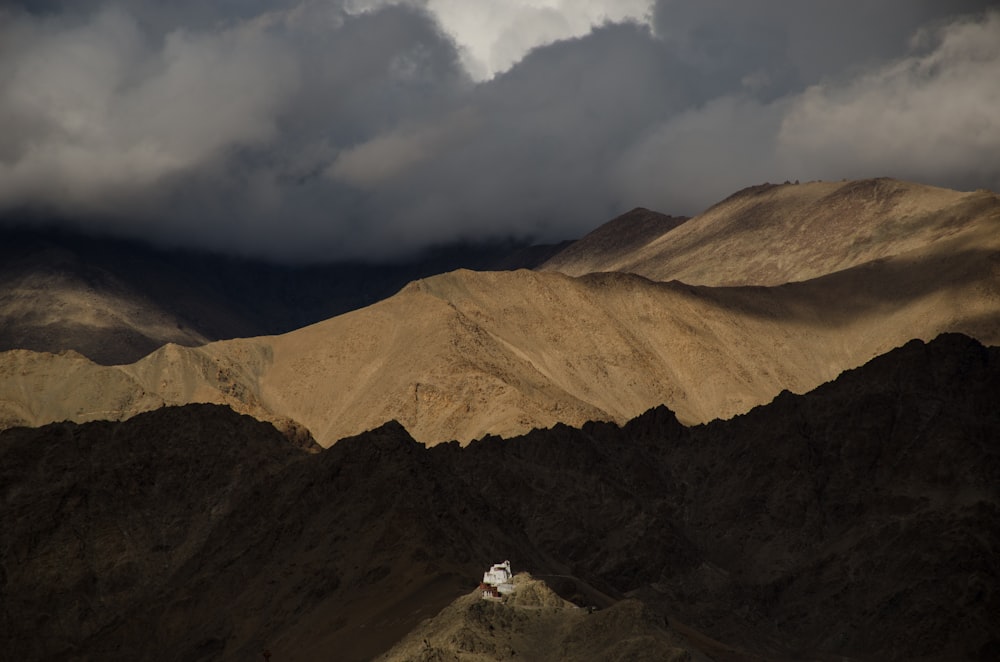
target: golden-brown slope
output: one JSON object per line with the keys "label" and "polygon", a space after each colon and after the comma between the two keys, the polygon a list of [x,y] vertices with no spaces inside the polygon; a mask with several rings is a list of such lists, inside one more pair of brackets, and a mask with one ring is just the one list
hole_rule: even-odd
{"label": "golden-brown slope", "polygon": [[857,181],[755,186],[735,194],[674,229],[668,229],[627,254],[606,250],[592,242],[588,251],[562,252],[541,267],[573,275],[603,271],[621,271],[639,274],[654,280],[679,280],[687,283],[720,286],[747,285],[769,285],[808,280],[880,259],[918,250],[943,238],[994,223],[1000,218],[1000,198],[988,191],[967,193],[884,178]]}
{"label": "golden-brown slope", "polygon": [[168,346],[129,366],[99,367],[78,357],[8,352],[0,362],[0,421],[36,425],[59,419],[121,418],[165,403],[227,402],[239,411],[286,424],[290,418],[307,427],[323,446],[396,418],[420,441],[470,440],[488,433],[507,436],[561,422],[573,425],[596,419],[624,421],[655,405],[667,403],[686,424],[728,417],[770,400],[783,389],[801,393],[912,338],[930,339],[945,331],[962,331],[987,344],[1000,344],[1000,218],[986,218],[970,228],[901,254],[806,282],[773,287],[713,288],[654,282],[629,274],[595,274],[575,279],[558,273],[460,271],[414,282],[394,296],[375,305],[280,336],[219,342],[196,348]]}

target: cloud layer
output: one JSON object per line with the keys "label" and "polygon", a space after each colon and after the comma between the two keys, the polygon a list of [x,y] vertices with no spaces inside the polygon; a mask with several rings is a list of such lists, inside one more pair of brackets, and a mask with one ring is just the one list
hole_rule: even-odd
{"label": "cloud layer", "polygon": [[455,2],[451,0],[338,0],[129,2],[53,0],[0,10],[0,212],[7,220],[56,218],[97,230],[288,260],[397,255],[436,243],[516,235],[552,239],[576,236],[624,209],[641,204],[670,213],[694,213],[739,188],[759,182],[887,175],[960,188],[1000,187],[1000,13],[986,2],[891,0],[880,3],[853,2],[769,0],[752,4],[729,0]]}

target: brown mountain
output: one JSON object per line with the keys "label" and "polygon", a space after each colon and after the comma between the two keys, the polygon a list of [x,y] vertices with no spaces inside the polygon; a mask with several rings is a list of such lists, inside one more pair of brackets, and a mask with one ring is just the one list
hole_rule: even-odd
{"label": "brown mountain", "polygon": [[282,333],[365,306],[393,294],[411,280],[464,267],[482,269],[510,269],[535,267],[557,250],[558,246],[528,246],[510,240],[487,245],[441,246],[412,258],[382,263],[348,262],[292,266],[190,250],[169,250],[130,240],[88,236],[69,232],[6,228],[0,228],[0,350],[19,349],[52,352],[74,351],[104,365],[130,363],[168,343],[194,347],[214,340]]}
{"label": "brown mountain", "polygon": [[[579,430],[561,426],[513,439],[422,447],[394,423],[313,454],[293,448],[271,427],[211,405],[161,409],[121,423],[60,424],[0,433],[3,527],[0,531],[0,644],[11,659],[206,660],[255,659],[266,646],[276,659],[364,660],[390,648],[425,619],[439,614],[415,632],[434,656],[406,638],[394,659],[529,659],[542,643],[578,656],[582,647],[615,660],[638,641],[701,659],[993,660],[1000,649],[1000,575],[995,552],[1000,544],[1000,351],[953,334],[927,344],[914,341],[802,396],[788,394],[735,419],[685,429],[666,408],[655,409],[622,427],[594,422]],[[453,599],[472,591],[486,566],[505,558],[579,604],[603,607],[587,617],[538,591],[541,606],[560,613],[532,610],[532,597],[490,608]]]}
{"label": "brown mountain", "polygon": [[616,269],[596,269],[578,270],[576,265],[601,263],[610,264],[629,260],[635,252],[684,223],[689,218],[671,216],[643,208],[635,208],[598,227],[580,239],[571,243],[542,264],[541,268],[576,275],[598,271],[612,271]]}
{"label": "brown mountain", "polygon": [[[993,194],[965,194],[877,180],[850,184],[792,185],[744,192],[666,233],[664,238],[712,223],[721,227],[691,249],[697,255],[713,246],[741,246],[743,258],[727,253],[703,264],[747,274],[780,258],[798,274],[859,264],[805,281],[772,286],[699,287],[623,274],[593,274],[574,279],[555,272],[451,273],[415,282],[383,302],[282,335],[218,342],[191,349],[170,344],[133,364],[103,368],[75,354],[52,355],[23,351],[0,353],[0,426],[37,425],[60,420],[119,419],[166,404],[221,402],[287,429],[306,429],[323,445],[396,419],[422,442],[468,441],[488,433],[508,436],[561,422],[577,425],[589,420],[624,421],[665,402],[686,425],[729,417],[771,400],[782,389],[802,393],[914,337],[927,340],[945,331],[963,332],[989,344],[1000,344],[1000,206]],[[781,243],[801,207],[815,208],[818,200],[852,214],[853,243],[862,231],[873,239],[854,257],[831,250],[830,223],[812,220],[787,242]],[[866,212],[871,194],[889,187],[893,213]],[[816,250],[840,261],[823,262]],[[805,196],[815,203],[788,202]],[[953,206],[931,205],[941,199]]]}
{"label": "brown mountain", "polygon": [[944,331],[962,331],[989,343],[1000,343],[1000,281],[994,249],[1000,234],[981,236],[981,243],[937,245],[925,254],[885,260],[807,282],[772,288],[710,288],[653,282],[619,273],[572,278],[555,273],[454,273],[416,282],[384,302],[281,336],[220,342],[193,349],[170,345],[131,365],[100,367],[77,355],[53,355],[19,351],[5,353],[0,362],[0,418],[8,425],[124,417],[166,404],[218,401],[266,420],[299,422],[323,445],[397,418],[421,441],[469,440],[490,432],[507,436],[561,422],[577,425],[595,419],[622,421],[665,402],[688,424],[732,416],[768,401],[783,389],[801,393],[915,336],[928,339]]}
{"label": "brown mountain", "polygon": [[[876,261],[926,251],[929,246],[960,239],[964,234],[996,233],[1000,220],[1000,198],[989,190],[967,193],[884,178],[868,180],[758,186],[746,188],[675,228],[666,223],[660,232],[628,251],[604,250],[600,242],[573,244],[540,267],[576,276],[601,271],[631,272],[658,281],[679,280],[685,283],[718,286],[771,285],[808,280]],[[608,231],[627,223],[614,221]]]}

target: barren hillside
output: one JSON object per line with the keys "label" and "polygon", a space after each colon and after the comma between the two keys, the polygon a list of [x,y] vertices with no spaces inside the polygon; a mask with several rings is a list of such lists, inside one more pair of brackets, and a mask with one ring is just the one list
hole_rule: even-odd
{"label": "barren hillside", "polygon": [[944,331],[963,331],[987,343],[1000,343],[1000,264],[994,258],[1000,232],[934,246],[933,250],[875,263],[809,282],[773,288],[698,288],[676,283],[656,283],[624,274],[594,275],[576,279],[553,273],[454,273],[413,283],[394,297],[367,308],[281,336],[219,342],[197,348],[167,346],[132,365],[104,367],[76,355],[55,355],[18,351],[0,354],[0,416],[6,425],[123,417],[167,403],[224,402],[266,420],[299,422],[324,446],[396,418],[421,441],[469,440],[489,433],[511,435],[561,422],[577,425],[595,419],[622,421],[664,402],[687,424],[728,417],[770,400],[783,389],[801,393],[913,337],[929,339]]}
{"label": "barren hillside", "polygon": [[630,259],[635,252],[684,223],[689,218],[670,216],[643,208],[635,208],[605,223],[578,240],[570,244],[542,264],[541,269],[559,271],[574,275],[599,271],[610,271],[615,270],[595,268],[581,270],[578,265],[612,264]]}
{"label": "barren hillside", "polygon": [[[945,215],[921,215],[908,234],[900,232],[896,217],[867,217],[874,240],[860,264],[826,274],[838,265],[828,261],[815,279],[775,286],[709,287],[651,280],[623,273],[590,274],[576,279],[556,272],[455,272],[418,281],[378,304],[282,335],[218,342],[195,348],[168,345],[133,364],[103,368],[75,354],[54,355],[20,351],[0,353],[0,425],[37,425],[60,420],[119,419],[166,404],[221,402],[302,435],[304,426],[322,446],[397,419],[420,441],[434,443],[455,439],[465,442],[486,434],[514,435],[560,422],[575,425],[591,420],[624,421],[655,405],[668,404],[686,425],[733,416],[770,400],[783,389],[801,393],[912,338],[930,339],[945,331],[961,331],[989,344],[1000,344],[1000,213],[994,196],[908,187],[893,208],[927,207],[925,199],[964,200]],[[872,189],[903,186],[880,181],[844,185],[804,185],[741,193],[664,236],[720,218],[721,210],[761,196],[776,210],[789,195],[833,187],[859,210]],[[801,262],[808,246],[823,252],[828,244],[817,241],[781,246],[802,268],[819,269],[821,260]],[[728,225],[712,245],[733,245],[739,235]],[[740,263],[717,255],[710,264],[722,271]],[[780,216],[770,234],[780,237],[793,215]],[[758,249],[756,259],[773,261],[786,254]],[[768,226],[758,213],[760,232]]]}
{"label": "barren hillside", "polygon": [[919,250],[949,237],[1000,224],[1000,198],[989,190],[967,193],[884,178],[868,180],[756,186],[740,191],[676,228],[667,228],[631,251],[606,250],[596,241],[569,247],[540,267],[572,275],[604,271],[630,272],[656,280],[679,280],[686,283],[719,286],[756,285],[772,286],[788,282],[808,280],[870,262]]}
{"label": "barren hillside", "polygon": [[[929,343],[912,342],[803,396],[787,395],[735,419],[686,429],[664,407],[650,411],[623,427],[598,423],[533,432],[521,438],[422,447],[394,422],[311,455],[293,447],[271,427],[211,405],[160,409],[121,423],[61,424],[0,432],[0,569],[0,648],[16,660],[249,660],[269,648],[275,660],[369,660],[403,640],[388,659],[634,659],[700,653],[716,660],[987,660],[1000,652],[998,548],[1000,495],[1000,351],[951,334]],[[489,565],[507,559],[578,605],[601,607],[592,615],[571,607],[535,584],[496,608],[467,598]]]}
{"label": "barren hillside", "polygon": [[382,300],[413,279],[464,267],[506,269],[535,267],[558,249],[554,246],[525,246],[523,242],[501,241],[494,244],[442,246],[408,259],[380,264],[351,262],[291,266],[191,250],[168,250],[136,241],[52,231],[0,227],[0,350],[23,349],[52,352],[73,351],[104,365],[132,362],[168,343],[194,347],[214,340],[282,333]]}
{"label": "barren hillside", "polygon": [[543,582],[524,572],[514,577],[515,592],[503,601],[483,601],[479,589],[459,598],[434,617],[422,623],[389,652],[377,658],[377,662],[410,662],[420,660],[453,660],[457,662],[491,662],[499,660],[590,662],[597,660],[629,660],[635,662],[706,662],[710,660],[682,635],[669,627],[667,619],[636,600],[625,600],[612,604],[606,611],[579,606],[562,599]]}
{"label": "barren hillside", "polygon": [[58,245],[34,245],[9,232],[0,233],[0,239],[4,244],[0,251],[0,346],[4,349],[25,349],[37,351],[75,351],[99,362],[110,363],[132,361],[169,342],[187,345],[200,345],[214,339],[205,328],[197,329],[174,310],[144,294],[136,284],[88,260],[75,251]]}

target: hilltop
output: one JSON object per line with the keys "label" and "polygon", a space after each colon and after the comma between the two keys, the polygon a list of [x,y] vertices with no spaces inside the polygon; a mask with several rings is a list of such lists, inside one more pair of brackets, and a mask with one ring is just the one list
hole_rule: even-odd
{"label": "hilltop", "polygon": [[809,280],[881,260],[927,251],[930,247],[986,227],[996,228],[1000,220],[1000,199],[991,191],[962,192],[885,178],[853,181],[754,186],[741,190],[680,225],[665,224],[658,232],[642,234],[644,241],[626,251],[604,250],[598,242],[589,242],[583,247],[570,246],[539,267],[576,276],[601,271],[631,272],[658,281],[677,280],[690,284],[717,286],[771,286]]}

